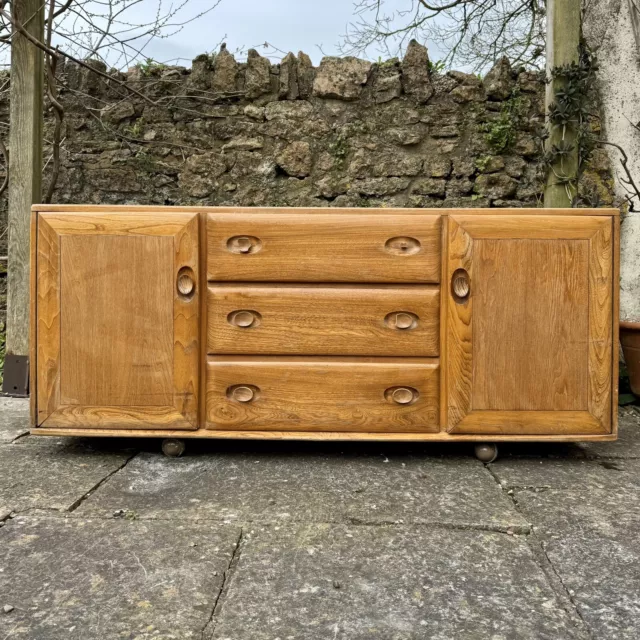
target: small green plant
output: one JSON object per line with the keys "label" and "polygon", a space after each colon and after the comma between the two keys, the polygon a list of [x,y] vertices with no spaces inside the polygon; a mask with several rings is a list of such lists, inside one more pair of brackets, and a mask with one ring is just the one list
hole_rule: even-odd
{"label": "small green plant", "polygon": [[445,65],[444,61],[440,60],[434,61],[428,60],[428,69],[431,74],[441,73],[445,70]]}
{"label": "small green plant", "polygon": [[525,103],[520,94],[517,88],[512,91],[511,96],[503,102],[499,117],[494,121],[486,124],[484,128],[485,132],[485,138],[491,149],[496,153],[500,154],[505,152],[512,146],[515,141],[519,124],[525,112]]}
{"label": "small green plant", "polygon": [[124,132],[128,135],[135,138],[140,138],[143,133],[145,125],[145,121],[143,117],[140,117],[132,124],[124,127]]}
{"label": "small green plant", "polygon": [[167,68],[166,64],[159,63],[155,61],[151,58],[147,58],[144,62],[139,63],[137,65],[141,72],[143,77],[149,77],[155,75],[159,75],[163,70]]}
{"label": "small green plant", "polygon": [[378,67],[384,68],[387,67],[392,67],[396,66],[399,62],[398,58],[396,58],[396,57],[384,60],[381,56],[379,56],[377,62]]}

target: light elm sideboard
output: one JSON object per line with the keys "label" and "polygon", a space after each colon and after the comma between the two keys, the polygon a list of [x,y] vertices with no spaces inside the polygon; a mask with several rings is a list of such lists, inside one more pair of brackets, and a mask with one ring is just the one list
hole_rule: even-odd
{"label": "light elm sideboard", "polygon": [[613,440],[616,436],[619,216],[615,209],[312,209],[36,205],[32,215],[32,432],[45,435],[126,435],[184,439],[192,437],[496,442],[500,440]]}

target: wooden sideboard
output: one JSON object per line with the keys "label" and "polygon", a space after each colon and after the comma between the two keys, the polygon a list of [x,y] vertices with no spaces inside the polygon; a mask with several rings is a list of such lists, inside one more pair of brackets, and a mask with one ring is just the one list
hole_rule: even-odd
{"label": "wooden sideboard", "polygon": [[619,236],[617,209],[412,209],[188,208],[36,205],[32,215],[32,323],[31,384],[33,434],[173,437],[448,441],[547,440],[611,440],[616,438]]}

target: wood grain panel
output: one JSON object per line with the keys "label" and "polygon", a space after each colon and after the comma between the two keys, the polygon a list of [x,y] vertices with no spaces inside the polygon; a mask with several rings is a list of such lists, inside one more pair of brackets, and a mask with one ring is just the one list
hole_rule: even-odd
{"label": "wood grain panel", "polygon": [[602,224],[610,224],[609,220],[599,217],[582,216],[584,217],[553,215],[547,215],[549,210],[545,210],[544,214],[534,215],[486,215],[482,216],[462,215],[451,216],[458,224],[463,226],[467,233],[475,239],[525,239],[529,240],[538,239],[589,239],[602,228]]}
{"label": "wood grain panel", "polygon": [[[446,389],[449,433],[543,434],[608,433],[612,429],[612,271],[614,264],[612,253],[611,218],[588,216],[582,218],[546,215],[536,216],[450,216],[447,285]],[[447,290],[456,269],[467,269],[471,283],[471,296],[462,304]]]}
{"label": "wood grain panel", "polygon": [[[216,213],[208,214],[208,252],[207,261],[208,279],[214,281],[351,282],[438,283],[440,276],[440,216],[388,214],[383,217],[367,213],[350,214],[328,213],[307,216],[297,213],[245,213],[241,215]],[[246,253],[233,253],[227,244],[235,238],[254,238],[255,247]],[[407,239],[406,246],[402,246],[403,239]]]}
{"label": "wood grain panel", "polygon": [[[363,285],[359,286],[347,285],[279,285],[224,284],[209,287],[208,302],[208,351],[213,354],[270,354],[274,355],[297,354],[304,355],[437,356],[439,351],[439,287],[434,285]],[[233,324],[233,312],[250,309],[261,317],[252,326],[244,327]],[[413,324],[406,328],[396,328],[396,312],[401,312],[400,325],[416,316]]]}
{"label": "wood grain panel", "polygon": [[476,240],[473,258],[474,293],[473,387],[472,404],[473,410],[542,411],[587,410],[587,346],[589,339],[589,317],[588,240]]}
{"label": "wood grain panel", "polygon": [[[588,390],[588,410],[607,430],[611,430],[612,370],[611,364],[613,343],[612,311],[613,305],[612,280],[613,263],[612,226],[610,221],[602,221],[599,231],[590,239],[590,255],[588,281],[589,295]],[[614,347],[618,351],[618,343]]]}
{"label": "wood grain panel", "polygon": [[611,403],[612,407],[611,416],[611,432],[617,436],[618,430],[618,405],[619,383],[619,352],[620,348],[619,335],[620,311],[620,227],[621,220],[619,216],[611,218],[613,238],[612,275],[612,290],[613,294],[612,307],[612,348],[611,352],[612,358],[612,394]]}
{"label": "wood grain panel", "polygon": [[[258,358],[234,356],[208,358],[207,387],[207,428],[253,430],[374,431],[402,432],[407,431],[438,432],[438,361],[429,359],[268,357]],[[385,395],[385,390],[408,386],[418,391],[418,399],[410,404],[397,404]],[[255,399],[250,402],[240,402],[230,397],[229,389],[238,385],[250,386],[255,389]]]}
{"label": "wood grain panel", "polygon": [[[200,280],[199,260],[200,250],[198,216],[192,216],[188,223],[183,226],[174,236],[173,295],[173,382],[174,406],[189,422],[194,429],[198,427],[200,370],[203,366],[200,347],[201,343],[200,324],[200,298],[206,295],[199,290],[204,280]],[[193,281],[193,292],[188,295],[181,295],[176,284],[181,273],[185,275]]]}
{"label": "wood grain panel", "polygon": [[165,430],[189,430],[193,428],[193,424],[172,405],[162,406],[137,406],[125,405],[121,406],[61,405],[40,425],[45,429],[58,428],[75,430],[82,429],[114,430],[122,433],[129,429],[144,430],[148,429]]}
{"label": "wood grain panel", "polygon": [[500,435],[549,434],[559,435],[578,434],[601,434],[606,432],[601,423],[586,411],[474,411],[465,417],[457,426],[458,431],[471,434],[496,434]]}
{"label": "wood grain panel", "polygon": [[235,429],[231,431],[214,429],[199,429],[195,431],[179,431],[152,429],[121,429],[74,429],[53,427],[49,429],[31,429],[31,434],[38,436],[77,436],[119,438],[128,436],[138,438],[182,438],[187,439],[205,438],[217,440],[305,440],[313,442],[319,442],[332,440],[346,442],[513,442],[608,442],[616,439],[615,434],[609,433],[508,434],[456,433],[441,432],[437,433],[418,432],[394,433],[355,431],[255,431]]}
{"label": "wood grain panel", "polygon": [[60,235],[68,234],[79,235],[119,235],[172,236],[181,232],[185,225],[189,224],[197,215],[193,213],[185,212],[179,209],[170,212],[165,208],[149,211],[132,212],[128,207],[123,207],[116,210],[107,209],[104,213],[99,210],[93,213],[78,211],[74,212],[62,211],[55,213],[43,213],[39,216],[48,222],[56,231]]}
{"label": "wood grain panel", "polygon": [[42,423],[55,409],[60,404],[59,389],[60,323],[60,277],[59,270],[60,262],[58,237],[54,229],[43,219],[38,220],[37,259],[37,368],[37,414],[38,424]]}
{"label": "wood grain panel", "polygon": [[121,211],[105,216],[97,214],[41,214],[38,220],[38,330],[38,424],[47,427],[92,427],[110,429],[143,428],[196,429],[198,424],[199,370],[202,359],[200,353],[200,316],[199,223],[197,214],[180,212],[130,215]]}
{"label": "wood grain panel", "polygon": [[61,358],[60,404],[65,405],[141,406],[164,406],[173,404],[173,269],[169,268],[173,260],[173,238],[158,236],[128,236],[65,235],[61,239]]}
{"label": "wood grain panel", "polygon": [[280,431],[224,430],[201,429],[190,431],[160,430],[153,428],[142,430],[123,430],[86,428],[76,429],[60,427],[47,429],[37,428],[31,430],[31,435],[46,436],[128,437],[147,438],[221,439],[301,441],[352,441],[364,442],[368,441],[385,442],[445,442],[452,443],[475,442],[551,442],[556,443],[579,442],[595,442],[612,441],[616,439],[616,434],[595,433],[529,434],[473,434],[437,432],[403,432],[403,433],[331,431]]}
{"label": "wood grain panel", "polygon": [[37,213],[32,211],[30,222],[30,297],[29,334],[29,384],[30,406],[30,423],[33,427],[37,425],[37,279],[37,224],[38,218]]}
{"label": "wood grain panel", "polygon": [[[367,214],[383,217],[391,214],[400,213],[404,215],[423,215],[427,214],[442,215],[496,216],[501,215],[509,216],[518,215],[572,216],[577,217],[589,216],[616,217],[620,215],[619,210],[614,208],[560,208],[556,209],[522,208],[486,209],[473,208],[469,209],[459,208],[387,208],[367,210]],[[101,205],[81,204],[34,204],[31,211],[46,212],[65,212],[72,213],[79,212],[101,214],[108,212],[126,211],[132,213],[142,212],[165,213],[168,207],[157,205],[117,205],[105,204]],[[193,213],[231,213],[237,215],[259,212],[268,214],[287,213],[298,213],[303,215],[326,214],[328,209],[321,207],[270,207],[222,206],[218,207],[204,206],[186,206],[178,210]],[[362,213],[362,208],[335,208],[331,211],[339,214]]]}
{"label": "wood grain panel", "polygon": [[[443,285],[447,292],[447,346],[445,366],[446,367],[447,409],[448,418],[447,423],[448,430],[452,430],[471,410],[473,364],[472,359],[472,322],[473,316],[475,277],[472,258],[473,246],[473,239],[457,221],[455,217],[449,217],[448,224],[449,234],[448,257],[448,271],[447,280]],[[450,281],[453,274],[458,269],[464,269],[469,275],[472,285],[472,293],[462,304],[454,299],[450,291]]]}
{"label": "wood grain panel", "polygon": [[447,340],[448,334],[448,315],[449,311],[448,304],[449,293],[448,278],[449,254],[449,216],[444,216],[442,220],[441,241],[442,250],[441,269],[440,304],[440,323],[439,332],[440,348],[439,352],[440,356],[440,361],[443,365],[440,377],[440,400],[439,404],[440,422],[440,430],[446,433],[448,422],[448,378],[446,370],[446,364],[448,361]]}

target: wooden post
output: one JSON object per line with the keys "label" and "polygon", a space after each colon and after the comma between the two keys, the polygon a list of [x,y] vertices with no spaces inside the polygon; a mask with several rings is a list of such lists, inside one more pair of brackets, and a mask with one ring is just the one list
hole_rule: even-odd
{"label": "wooden post", "polygon": [[[8,281],[6,350],[8,355],[26,356],[29,352],[29,269],[30,207],[41,200],[43,104],[43,52],[14,30],[12,38],[11,59],[8,212]],[[41,0],[15,0],[12,13],[31,35],[42,41],[44,33],[44,6]],[[7,368],[11,359],[7,357]]]}
{"label": "wooden post", "polygon": [[[547,0],[547,23],[546,66],[547,76],[551,76],[552,69],[558,66],[578,62],[581,27],[581,0]],[[572,207],[568,191],[575,196],[575,189],[564,184],[557,184],[557,174],[576,176],[578,167],[578,153],[576,148],[570,155],[563,158],[561,168],[559,161],[549,170],[545,189],[544,200],[545,207],[553,208]],[[554,100],[555,92],[563,86],[564,79],[556,79],[547,85],[545,104],[547,109]],[[551,129],[548,141],[548,148],[560,141],[564,135],[561,129]],[[563,138],[569,142],[575,143],[575,131],[567,128]]]}

